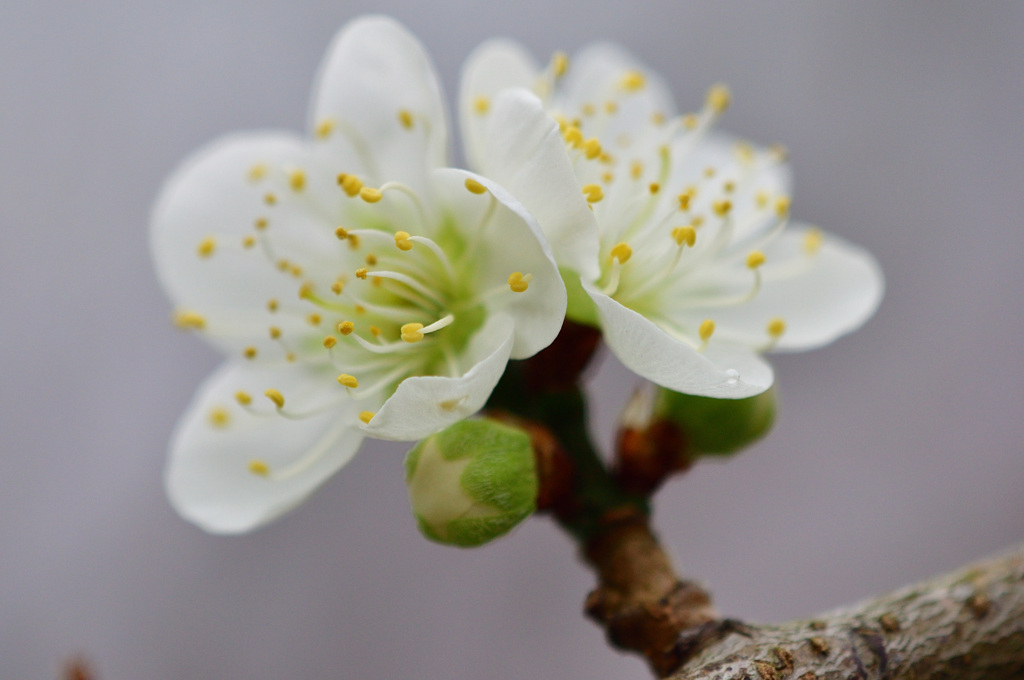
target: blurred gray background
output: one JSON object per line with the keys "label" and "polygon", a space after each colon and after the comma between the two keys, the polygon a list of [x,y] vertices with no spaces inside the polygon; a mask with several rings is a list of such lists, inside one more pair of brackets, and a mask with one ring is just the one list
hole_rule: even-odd
{"label": "blurred gray background", "polygon": [[[70,2],[5,0],[0,11],[0,678],[52,678],[65,657],[83,652],[105,680],[337,678],[647,678],[643,664],[608,649],[598,629],[581,617],[581,603],[592,582],[567,541],[547,519],[533,519],[505,540],[470,553],[436,546],[419,537],[408,512],[401,470],[403,447],[373,443],[309,503],[273,526],[241,538],[208,537],[173,515],[162,493],[161,474],[169,432],[197,385],[219,358],[197,339],[173,331],[148,258],[147,213],[163,179],[184,155],[225,131],[302,127],[312,75],[334,30],[365,7],[343,2]],[[708,580],[724,613],[758,621],[804,616],[956,566],[1024,538],[1024,362],[1020,357],[1024,330],[1024,4],[1004,2],[704,2],[640,0],[494,3],[378,0],[372,9],[393,14],[415,31],[432,53],[450,97],[462,58],[482,39],[499,34],[519,38],[541,57],[597,39],[618,40],[669,78],[682,108],[696,107],[709,83],[727,81],[735,97],[722,126],[759,141],[787,144],[796,176],[794,214],[870,248],[882,262],[889,288],[880,312],[862,331],[818,352],[775,359],[783,412],[770,438],[732,463],[702,465],[658,497],[656,523],[687,574]],[[609,358],[594,377],[599,434],[607,440],[630,376]]]}

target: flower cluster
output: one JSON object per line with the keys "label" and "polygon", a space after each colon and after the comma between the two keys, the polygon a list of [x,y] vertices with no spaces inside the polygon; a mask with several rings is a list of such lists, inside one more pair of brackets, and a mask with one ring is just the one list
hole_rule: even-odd
{"label": "flower cluster", "polygon": [[470,172],[449,167],[446,108],[434,70],[418,41],[390,18],[366,17],[345,26],[330,48],[316,82],[307,135],[257,133],[233,135],[204,148],[179,168],[163,189],[152,216],[152,251],[160,279],[176,306],[175,320],[227,353],[226,363],[203,384],[173,436],[166,480],[170,500],[183,516],[212,532],[235,533],[258,527],[302,501],[354,455],[364,437],[413,441],[428,437],[475,413],[485,404],[510,359],[525,359],[550,344],[567,318],[600,327],[608,345],[627,367],[665,388],[703,396],[739,398],[763,392],[773,381],[761,352],[817,347],[860,325],[876,309],[882,277],[870,255],[816,229],[789,225],[788,177],[781,152],[734,140],[712,129],[730,99],[725,88],[712,88],[701,111],[680,117],[659,78],[616,48],[598,45],[571,61],[560,53],[543,69],[512,42],[487,42],[465,65],[459,113]]}

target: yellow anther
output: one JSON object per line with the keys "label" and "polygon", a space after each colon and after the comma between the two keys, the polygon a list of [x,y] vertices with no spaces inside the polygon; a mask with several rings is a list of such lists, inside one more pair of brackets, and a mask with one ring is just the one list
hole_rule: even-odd
{"label": "yellow anther", "polygon": [[323,346],[327,349],[331,349],[333,347],[337,344],[337,339],[333,336],[325,336],[322,342]]}
{"label": "yellow anther", "polygon": [[268,225],[268,220],[262,217],[258,218],[254,221],[254,226],[256,229],[261,231],[266,229]]}
{"label": "yellow anther", "polygon": [[564,131],[563,136],[566,143],[573,147],[577,147],[583,143],[584,139],[583,134],[577,125],[571,125]]}
{"label": "yellow anther", "polygon": [[602,151],[601,145],[598,139],[594,138],[590,138],[583,143],[583,149],[586,158],[592,160],[599,157]]}
{"label": "yellow anther", "polygon": [[411,234],[405,231],[400,231],[395,233],[394,238],[396,247],[400,250],[405,251],[410,251],[413,247],[413,242],[410,240]]}
{"label": "yellow anther", "polygon": [[512,292],[520,293],[526,291],[529,286],[529,279],[521,272],[516,271],[512,273],[507,279],[507,283]]}
{"label": "yellow anther", "polygon": [[696,193],[695,188],[689,187],[678,195],[678,199],[680,210],[689,210],[692,201]]}
{"label": "yellow anther", "polygon": [[332,283],[330,288],[335,295],[339,295],[343,292],[344,286],[343,281],[337,280]]}
{"label": "yellow anther", "polygon": [[666,117],[664,113],[660,111],[656,111],[651,114],[651,122],[656,126],[660,126],[664,124],[666,120]]}
{"label": "yellow anther", "polygon": [[343,240],[347,239],[349,235],[348,230],[340,226],[335,229],[335,234],[338,239]]}
{"label": "yellow anther", "polygon": [[610,259],[617,260],[621,264],[625,264],[631,257],[632,253],[632,249],[626,242],[620,242],[611,249],[610,254]]}
{"label": "yellow anther", "polygon": [[301,299],[305,299],[309,297],[313,294],[314,287],[312,282],[307,281],[300,286],[298,290],[298,297]]}
{"label": "yellow anther", "polygon": [[276,389],[271,388],[264,392],[265,396],[275,404],[276,408],[280,409],[284,407],[285,401],[283,395]]}
{"label": "yellow anther", "polygon": [[724,217],[729,214],[732,208],[732,204],[730,200],[723,199],[712,202],[712,208],[713,212],[720,217]]}
{"label": "yellow anther", "polygon": [[613,173],[609,172],[602,173],[602,181],[607,184],[611,184],[614,178]]}
{"label": "yellow anther", "polygon": [[630,174],[633,179],[639,179],[643,175],[644,169],[643,163],[639,161],[633,161],[630,168]]}
{"label": "yellow anther", "polygon": [[406,109],[401,109],[398,113],[398,119],[401,125],[407,130],[412,129],[414,122],[413,114]]}
{"label": "yellow anther", "polygon": [[715,84],[708,92],[706,96],[706,104],[708,108],[716,114],[721,114],[729,107],[731,100],[731,95],[727,87],[722,84]]}
{"label": "yellow anther", "polygon": [[363,411],[359,414],[359,418],[364,424],[369,424],[372,419],[375,415],[375,413],[370,411]]}
{"label": "yellow anther", "polygon": [[277,261],[276,265],[278,269],[283,272],[287,271],[291,265],[287,259],[281,259]]}
{"label": "yellow anther", "polygon": [[247,346],[243,351],[243,356],[247,359],[254,359],[257,355],[257,349],[252,346]]}
{"label": "yellow anther", "polygon": [[660,184],[656,182],[651,182],[648,188],[651,194],[653,195],[658,193],[660,189]]}
{"label": "yellow anther", "polygon": [[590,203],[595,203],[601,201],[604,196],[602,187],[597,184],[587,184],[582,187],[582,191],[586,197],[586,200]]}
{"label": "yellow anther", "polygon": [[768,335],[775,339],[779,338],[785,331],[787,326],[785,320],[779,317],[774,317],[768,323],[766,329]]}
{"label": "yellow anther", "polygon": [[289,184],[292,190],[296,192],[300,192],[303,191],[306,185],[306,177],[305,172],[301,169],[293,169],[289,174]]}
{"label": "yellow anther", "polygon": [[341,335],[346,336],[351,334],[354,330],[354,324],[349,321],[342,321],[337,326],[337,330]]}
{"label": "yellow anther", "polygon": [[735,146],[735,152],[740,161],[746,164],[750,164],[755,160],[756,156],[754,149],[748,142],[738,142]]}
{"label": "yellow anther", "polygon": [[256,238],[250,235],[243,238],[242,243],[243,248],[249,249],[256,245]]}
{"label": "yellow anther", "polygon": [[368,187],[363,187],[359,192],[360,197],[367,203],[377,203],[382,199],[383,195],[379,189]]}
{"label": "yellow anther", "polygon": [[716,326],[714,321],[710,319],[706,319],[700,324],[698,332],[701,341],[706,343],[714,333]]}
{"label": "yellow anther", "polygon": [[812,228],[807,231],[803,238],[803,249],[809,255],[814,254],[820,249],[824,239],[824,236],[821,230],[817,228]]}
{"label": "yellow anther", "polygon": [[763,252],[755,250],[748,255],[746,259],[746,266],[750,269],[754,270],[761,266],[765,262],[766,258]]}
{"label": "yellow anther", "polygon": [[366,308],[361,305],[356,305],[354,306],[354,310],[358,315],[362,315],[366,313]]}
{"label": "yellow anther", "polygon": [[243,391],[237,391],[234,396],[236,401],[243,406],[247,406],[251,404],[252,400],[251,396],[247,392]]}
{"label": "yellow anther", "polygon": [[295,362],[297,358],[295,353],[293,352],[288,352],[285,356],[287,362]]}
{"label": "yellow anther", "polygon": [[421,323],[406,323],[401,328],[401,339],[408,343],[413,343],[421,341],[425,336],[420,330],[425,326]]}
{"label": "yellow anther", "polygon": [[581,114],[585,117],[591,117],[596,113],[596,109],[594,105],[590,103],[584,103],[581,107]]}
{"label": "yellow anther", "polygon": [[378,260],[375,254],[369,253],[365,259],[365,263],[370,266],[373,266],[377,264]]}
{"label": "yellow anther", "polygon": [[704,176],[709,179],[713,178],[717,174],[717,169],[712,166],[707,166],[704,171]]}
{"label": "yellow anther", "polygon": [[208,420],[213,427],[219,428],[223,428],[228,426],[230,422],[230,413],[225,407],[213,407],[208,414]]}
{"label": "yellow anther", "polygon": [[562,77],[567,71],[569,67],[569,57],[563,52],[555,52],[552,57],[551,66],[553,75],[557,78]]}
{"label": "yellow anther", "polygon": [[699,119],[696,115],[692,114],[688,114],[683,116],[682,121],[684,127],[688,130],[693,130],[697,128],[699,124]]}
{"label": "yellow anther", "polygon": [[483,184],[476,180],[472,178],[467,178],[465,181],[465,188],[472,193],[479,195],[484,193],[488,190]]}
{"label": "yellow anther", "polygon": [[490,110],[490,101],[487,96],[479,95],[474,98],[473,103],[473,111],[479,115],[484,115]]}
{"label": "yellow anther", "polygon": [[321,139],[325,139],[330,136],[334,129],[335,125],[335,121],[332,119],[323,119],[315,126],[315,136]]}
{"label": "yellow anther", "polygon": [[730,180],[723,183],[723,192],[728,194],[734,192],[736,187],[735,182]]}
{"label": "yellow anther", "polygon": [[610,100],[605,103],[604,108],[605,112],[610,115],[614,115],[618,110],[618,103],[612,100]]}
{"label": "yellow anther", "polygon": [[205,326],[205,318],[199,313],[191,311],[176,311],[173,317],[173,322],[178,328],[187,329],[202,330]]}
{"label": "yellow anther", "polygon": [[342,173],[337,176],[337,181],[348,196],[353,197],[360,193],[364,183],[355,175]]}
{"label": "yellow anther", "polygon": [[755,201],[758,208],[762,209],[766,208],[770,199],[770,195],[768,191],[764,190],[759,190],[755,195]]}
{"label": "yellow anther", "polygon": [[211,256],[214,252],[216,248],[216,241],[213,236],[208,236],[201,240],[197,248],[197,253],[199,257],[205,258]]}
{"label": "yellow anther", "polygon": [[275,299],[271,299],[267,301],[267,307],[268,311],[272,312],[272,313],[277,311],[279,307],[279,302]]}
{"label": "yellow anther", "polygon": [[697,234],[696,230],[691,226],[681,226],[673,229],[671,235],[677,245],[681,246],[685,243],[688,247],[693,247],[695,244]]}
{"label": "yellow anther", "polygon": [[789,153],[787,148],[780,144],[773,144],[769,149],[769,151],[775,161],[781,163],[787,160]]}
{"label": "yellow anther", "polygon": [[302,267],[298,265],[293,264],[289,266],[289,271],[293,277],[297,278],[301,278],[303,271]]}
{"label": "yellow anther", "polygon": [[354,376],[347,374],[340,374],[337,378],[338,383],[345,387],[350,388],[357,388],[359,385],[358,380]]}
{"label": "yellow anther", "polygon": [[248,468],[251,473],[261,477],[265,477],[269,476],[270,472],[269,466],[263,460],[257,459],[253,459],[248,464]]}
{"label": "yellow anther", "polygon": [[781,195],[776,198],[775,205],[775,211],[778,217],[783,218],[788,215],[790,209],[791,199],[787,196]]}
{"label": "yellow anther", "polygon": [[612,164],[615,162],[615,158],[610,154],[606,151],[602,151],[601,155],[599,157],[599,162],[607,164]]}
{"label": "yellow anther", "polygon": [[274,206],[277,202],[277,198],[275,194],[271,192],[267,192],[264,196],[263,201],[269,206]]}
{"label": "yellow anther", "polygon": [[631,71],[623,76],[620,82],[620,86],[627,91],[634,92],[641,90],[645,86],[646,80],[643,74],[638,71]]}
{"label": "yellow anther", "polygon": [[378,337],[380,336],[382,332],[380,328],[374,325],[372,325],[368,327],[370,332],[374,337]]}
{"label": "yellow anther", "polygon": [[365,268],[360,268],[355,271],[356,277],[360,279],[365,280],[367,277],[368,270]]}
{"label": "yellow anther", "polygon": [[269,336],[273,339],[280,339],[282,332],[280,328],[275,326],[271,326],[268,330],[269,330]]}
{"label": "yellow anther", "polygon": [[703,225],[705,220],[703,215],[697,215],[692,218],[691,223],[696,229]]}
{"label": "yellow anther", "polygon": [[321,323],[322,319],[320,315],[316,313],[312,313],[307,316],[306,320],[310,325],[317,326]]}
{"label": "yellow anther", "polygon": [[266,164],[259,163],[252,166],[249,170],[247,175],[249,180],[252,182],[257,182],[263,179],[266,175],[268,170]]}
{"label": "yellow anther", "polygon": [[358,249],[360,245],[360,237],[356,234],[349,233],[347,238],[350,249]]}

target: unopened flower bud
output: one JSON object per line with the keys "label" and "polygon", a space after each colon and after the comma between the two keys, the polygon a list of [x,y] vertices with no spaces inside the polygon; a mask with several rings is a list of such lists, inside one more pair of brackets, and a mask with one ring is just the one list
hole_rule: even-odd
{"label": "unopened flower bud", "polygon": [[742,399],[720,399],[683,394],[661,388],[653,409],[657,417],[671,421],[682,431],[692,455],[721,455],[733,453],[752,444],[767,434],[774,421],[776,407],[775,390],[770,389],[760,394]]}
{"label": "unopened flower bud", "polygon": [[418,443],[409,453],[406,460],[406,478],[412,510],[422,533],[430,540],[461,547],[478,546],[506,533],[535,511],[538,483],[534,457],[529,437],[524,431],[486,419],[475,419],[460,422]]}

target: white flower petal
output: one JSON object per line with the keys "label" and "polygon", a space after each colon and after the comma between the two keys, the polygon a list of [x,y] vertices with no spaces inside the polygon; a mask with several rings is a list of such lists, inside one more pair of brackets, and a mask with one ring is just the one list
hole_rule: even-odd
{"label": "white flower petal", "polygon": [[[488,293],[485,303],[489,308],[504,311],[514,322],[514,343],[511,353],[512,358],[520,359],[531,356],[551,343],[560,330],[566,309],[566,291],[550,248],[544,239],[539,227],[524,207],[503,188],[486,178],[466,171],[451,169],[440,169],[434,172],[434,187],[439,201],[454,215],[460,216],[454,222],[465,238],[475,274],[475,293]],[[515,271],[531,277],[527,288],[524,292],[514,292],[509,288],[508,279]],[[476,195],[466,190],[465,183],[469,177],[488,188],[489,194]],[[477,231],[493,199],[497,204],[483,231]]]}
{"label": "white flower petal", "polygon": [[321,66],[314,90],[310,126],[315,135],[322,126],[327,126],[326,144],[350,156],[353,150],[362,161],[361,168],[337,168],[337,172],[366,173],[364,181],[376,185],[391,181],[401,181],[422,193],[427,169],[447,165],[447,115],[439,83],[430,59],[417,39],[398,23],[388,17],[370,16],[352,21],[336,36]]}
{"label": "white flower petal", "polygon": [[762,267],[763,284],[760,292],[746,304],[713,312],[717,335],[753,346],[765,346],[769,339],[765,329],[772,319],[779,318],[785,322],[785,331],[772,348],[779,351],[812,349],[822,346],[859,327],[874,314],[883,296],[884,280],[878,263],[867,251],[828,234],[822,235],[820,246],[812,256],[805,251],[809,228],[789,228],[765,249],[766,262]]}
{"label": "white flower petal", "polygon": [[751,350],[743,347],[714,343],[703,352],[699,352],[689,345],[671,337],[651,321],[586,284],[583,286],[597,306],[605,341],[626,367],[652,382],[677,392],[719,398],[742,398],[759,394],[771,386],[773,379],[772,368]]}
{"label": "white flower petal", "polygon": [[598,273],[598,226],[582,193],[556,122],[546,113],[539,99],[524,90],[509,90],[497,98],[486,123],[480,172],[502,185],[525,206],[536,219],[551,245],[558,263],[588,278],[596,277]]}
{"label": "white flower petal", "polygon": [[540,70],[533,58],[519,43],[505,39],[492,39],[481,44],[472,52],[463,65],[460,83],[459,115],[465,154],[471,167],[480,168],[484,167],[483,145],[485,141],[484,125],[490,116],[494,98],[503,90],[513,88],[532,88],[539,76]]}
{"label": "white flower petal", "polygon": [[471,415],[483,407],[505,370],[514,341],[512,320],[504,315],[492,315],[471,340],[466,353],[460,359],[468,368],[462,375],[453,377],[437,376],[421,376],[406,378],[363,429],[366,434],[380,439],[401,440],[415,440],[423,438]]}
{"label": "white flower petal", "polygon": [[[329,374],[321,386],[318,375],[292,365],[285,370],[273,370],[227,362],[203,383],[173,435],[165,482],[172,505],[184,517],[211,533],[239,533],[254,529],[278,517],[304,500],[354,455],[363,439],[351,400],[344,400],[320,415],[299,420],[290,420],[276,413],[272,404],[261,392],[273,386],[285,396],[285,408],[309,407],[313,392],[322,393],[328,386]],[[233,394],[244,389],[254,399],[251,408],[267,415],[253,415],[238,405]],[[267,477],[253,473],[249,467],[253,460],[261,461],[271,471]],[[219,425],[213,422],[220,415]]]}

